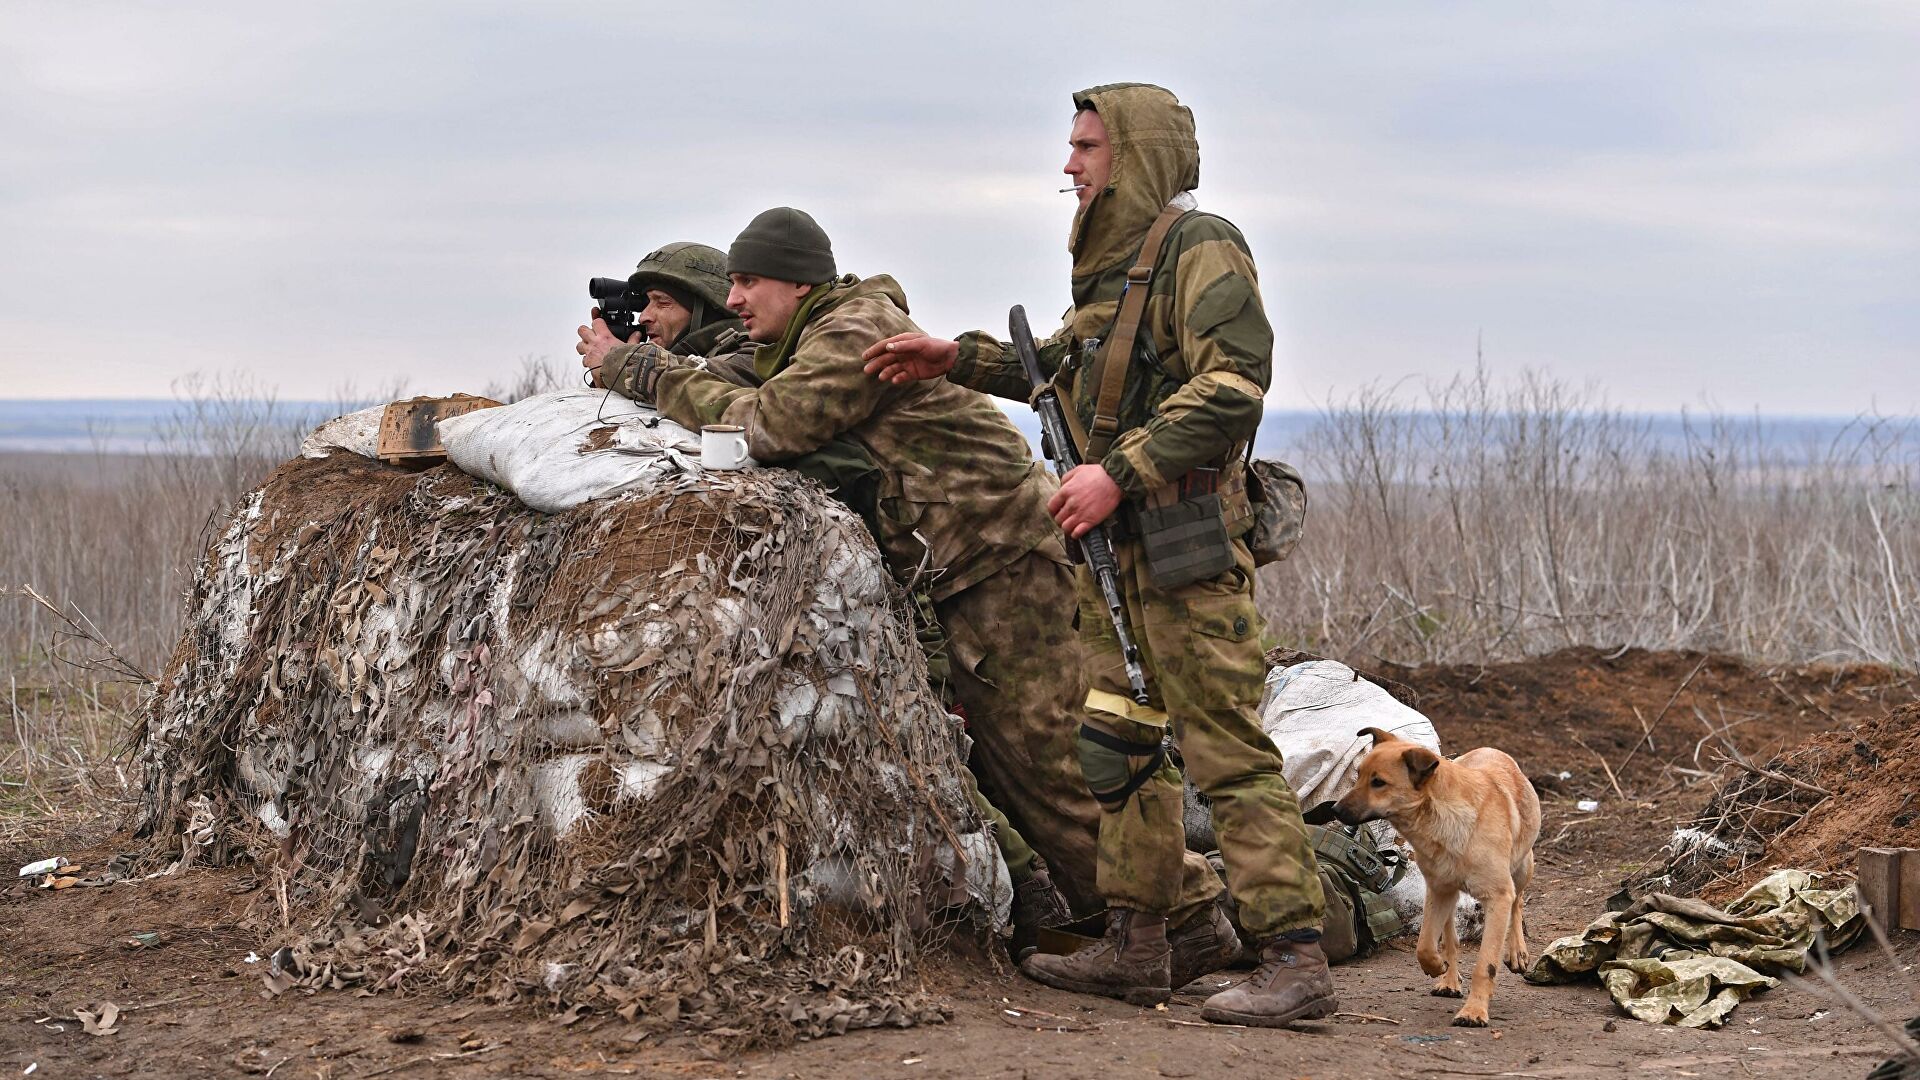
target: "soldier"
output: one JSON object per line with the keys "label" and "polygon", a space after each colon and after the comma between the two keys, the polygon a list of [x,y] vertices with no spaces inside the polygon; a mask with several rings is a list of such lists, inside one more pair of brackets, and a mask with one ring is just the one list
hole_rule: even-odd
{"label": "soldier", "polygon": [[[1270,374],[1273,335],[1262,306],[1248,245],[1229,221],[1193,209],[1199,161],[1191,113],[1163,88],[1119,83],[1077,93],[1067,167],[1080,203],[1070,234],[1074,303],[1063,328],[1040,349],[1043,367],[1054,373],[1086,462],[1065,476],[1048,509],[1071,536],[1107,521],[1120,535],[1116,548],[1131,622],[1150,675],[1150,705],[1131,700],[1118,645],[1097,589],[1082,574],[1080,629],[1095,658],[1078,749],[1085,775],[1106,810],[1100,830],[1099,884],[1111,907],[1103,944],[1066,957],[1032,955],[1021,970],[1051,986],[1136,1000],[1148,999],[1168,985],[1167,915],[1178,903],[1168,871],[1184,848],[1181,775],[1161,751],[1169,727],[1195,785],[1211,799],[1219,843],[1243,928],[1261,944],[1261,963],[1252,978],[1207,1000],[1202,1015],[1212,1021],[1274,1026],[1332,1014],[1338,1006],[1319,939],[1324,900],[1297,800],[1282,775],[1280,755],[1256,722],[1264,669],[1253,595],[1253,561],[1242,537],[1251,523],[1242,457],[1255,435]],[[977,331],[953,341],[903,333],[868,348],[867,370],[889,385],[937,377],[1024,401],[1031,389],[1011,348]],[[1121,356],[1102,352],[1104,339],[1135,341]]]}
{"label": "soldier", "polygon": [[[710,355],[717,343],[742,329],[741,321],[725,306],[730,284],[725,273],[725,255],[716,248],[692,242],[674,242],[646,255],[629,278],[629,289],[643,290],[648,302],[635,319],[639,332],[632,337],[631,343],[647,342],[682,355]],[[590,324],[576,329],[582,343],[575,349],[584,352],[586,342],[595,337],[596,329],[611,339],[597,307],[590,313]]]}
{"label": "soldier", "polygon": [[[646,402],[687,427],[723,422],[744,425],[752,456],[768,463],[797,463],[836,444],[851,445],[877,467],[872,528],[895,578],[927,593],[948,643],[953,691],[966,709],[977,744],[975,762],[991,796],[1059,874],[1058,883],[1080,911],[1096,910],[1094,855],[1100,819],[1071,750],[1083,685],[1062,675],[1078,666],[1078,649],[1068,620],[1073,584],[1061,540],[1044,508],[1055,487],[1008,419],[983,396],[950,383],[884,384],[863,375],[860,358],[868,343],[917,329],[907,316],[905,295],[890,277],[837,276],[828,238],[807,214],[783,207],[757,216],[729,250],[730,305],[744,320],[758,386],[740,386],[646,345],[583,353],[584,364],[601,369],[597,383]],[[1238,950],[1231,925],[1212,901],[1220,889],[1205,860],[1196,856],[1174,872],[1185,885],[1189,926],[1181,939],[1181,970],[1216,971]]]}
{"label": "soldier", "polygon": [[[585,356],[592,342],[606,348],[601,369],[616,370],[634,355],[634,346],[651,345],[681,356],[700,357],[705,369],[738,386],[754,387],[762,381],[753,366],[753,342],[745,335],[743,322],[725,306],[731,284],[725,272],[726,255],[708,246],[682,242],[667,245],[644,258],[628,281],[631,288],[643,290],[648,302],[636,320],[640,329],[626,346],[607,347],[614,339],[595,309],[593,325],[580,327],[577,351]],[[1033,948],[1040,927],[1069,921],[1072,915],[1054,886],[1046,863],[1002,811],[984,796],[970,773],[965,779],[973,804],[990,822],[1016,891],[1013,948],[1016,958]],[[879,467],[859,443],[844,436],[783,464],[820,481],[861,515],[874,536],[880,535],[876,516]],[[947,643],[923,591],[916,594],[916,631],[928,660],[930,677],[950,709],[955,705]]]}

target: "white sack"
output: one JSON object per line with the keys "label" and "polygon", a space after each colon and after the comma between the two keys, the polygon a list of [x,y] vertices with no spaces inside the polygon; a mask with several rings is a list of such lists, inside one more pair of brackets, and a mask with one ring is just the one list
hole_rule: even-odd
{"label": "white sack", "polygon": [[[1346,794],[1356,779],[1359,760],[1372,748],[1372,739],[1356,734],[1365,727],[1376,727],[1440,753],[1440,742],[1432,722],[1376,684],[1359,677],[1350,666],[1329,660],[1314,660],[1269,670],[1260,710],[1260,725],[1282,754],[1284,775],[1303,811]],[[1424,903],[1425,883],[1418,869],[1413,867],[1388,894],[1410,931],[1418,928]],[[1187,790],[1186,827],[1189,847],[1204,851],[1216,847],[1210,808],[1189,783]],[[1393,846],[1410,855],[1410,849],[1384,821],[1368,825],[1378,846]],[[1463,897],[1462,911],[1478,909]]]}
{"label": "white sack", "polygon": [[[1355,780],[1359,759],[1372,747],[1372,740],[1356,735],[1363,727],[1377,727],[1439,752],[1439,741],[1431,720],[1393,698],[1385,689],[1356,675],[1352,668],[1334,661],[1315,660],[1269,670],[1259,712],[1261,727],[1283,755],[1283,773],[1303,810],[1344,795]],[[1189,847],[1203,852],[1217,847],[1209,808],[1190,783],[1187,788],[1186,825]]]}
{"label": "white sack", "polygon": [[507,489],[532,509],[555,514],[589,501],[649,487],[674,474],[699,472],[700,435],[662,417],[653,408],[601,389],[574,388],[537,395],[503,407],[483,409],[440,421],[436,428],[450,460],[463,471]]}
{"label": "white sack", "polygon": [[1372,748],[1372,739],[1356,735],[1364,727],[1377,727],[1439,753],[1441,743],[1429,718],[1397,700],[1378,685],[1358,677],[1351,667],[1334,661],[1317,659],[1269,671],[1261,708],[1261,726],[1283,753],[1285,775],[1304,809],[1338,798],[1352,788],[1360,758]]}
{"label": "white sack", "polygon": [[345,450],[370,458],[377,458],[379,434],[386,406],[378,405],[326,421],[307,435],[300,446],[300,457],[317,459],[327,457],[335,450]]}

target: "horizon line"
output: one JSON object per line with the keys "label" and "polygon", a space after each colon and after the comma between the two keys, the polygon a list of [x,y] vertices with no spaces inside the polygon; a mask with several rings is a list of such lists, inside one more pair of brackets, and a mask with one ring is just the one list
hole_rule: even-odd
{"label": "horizon line", "polygon": [[[1881,413],[1869,407],[1850,413],[1806,413],[1769,411],[1758,408],[1735,410],[1710,406],[1686,406],[1657,410],[1605,406],[1575,408],[1575,412],[1585,414],[1607,412],[1636,417],[1681,419],[1688,416],[1729,417],[1756,417],[1764,419],[1839,422],[1856,421],[1869,418],[1883,420],[1920,420],[1920,413]],[[191,405],[196,399],[172,397],[0,397],[0,408],[12,405],[46,406],[51,405]],[[301,398],[234,398],[223,404],[270,403],[276,407],[314,407],[337,408],[342,403],[337,399]],[[1330,412],[1326,407],[1266,407],[1265,415],[1319,416]],[[1431,407],[1408,405],[1399,410],[1420,413],[1437,412]],[[1025,403],[1006,400],[1006,404],[1025,408]],[[366,398],[370,403],[362,408],[384,403]],[[1495,413],[1519,410],[1497,409]]]}

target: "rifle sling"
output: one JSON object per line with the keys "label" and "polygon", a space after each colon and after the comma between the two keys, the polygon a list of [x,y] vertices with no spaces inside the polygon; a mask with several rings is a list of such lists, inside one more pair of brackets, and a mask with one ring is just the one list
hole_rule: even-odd
{"label": "rifle sling", "polygon": [[1095,371],[1088,373],[1095,378],[1098,389],[1092,427],[1084,434],[1085,462],[1099,462],[1106,456],[1119,432],[1118,415],[1127,371],[1130,365],[1155,266],[1170,229],[1187,211],[1175,205],[1168,205],[1162,211],[1149,230],[1133,266],[1128,270],[1116,322]]}

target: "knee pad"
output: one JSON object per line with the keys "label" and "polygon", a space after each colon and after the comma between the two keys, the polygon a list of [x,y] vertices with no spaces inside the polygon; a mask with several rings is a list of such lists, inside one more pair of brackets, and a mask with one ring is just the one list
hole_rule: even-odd
{"label": "knee pad", "polygon": [[[1095,798],[1105,809],[1116,810],[1167,762],[1164,740],[1148,743],[1129,741],[1083,723],[1076,739],[1077,753],[1087,785]],[[1137,771],[1131,768],[1129,758],[1147,758],[1147,763]]]}

